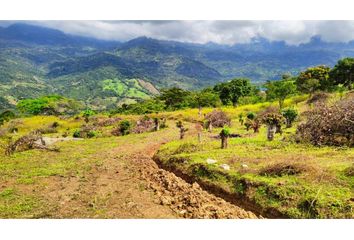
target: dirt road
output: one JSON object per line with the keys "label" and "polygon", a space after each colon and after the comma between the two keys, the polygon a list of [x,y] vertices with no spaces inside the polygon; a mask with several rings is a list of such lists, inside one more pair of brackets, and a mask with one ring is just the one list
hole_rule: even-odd
{"label": "dirt road", "polygon": [[110,150],[97,153],[93,157],[102,159],[100,166],[94,166],[80,178],[74,177],[57,177],[50,179],[45,195],[47,200],[56,205],[55,209],[48,211],[48,215],[42,217],[59,218],[257,218],[254,214],[244,210],[202,190],[196,183],[190,184],[171,173],[161,169],[157,165],[151,158],[160,145],[177,138],[178,131],[174,129],[168,129],[158,132],[138,135],[134,136],[134,142],[122,140],[119,146]]}

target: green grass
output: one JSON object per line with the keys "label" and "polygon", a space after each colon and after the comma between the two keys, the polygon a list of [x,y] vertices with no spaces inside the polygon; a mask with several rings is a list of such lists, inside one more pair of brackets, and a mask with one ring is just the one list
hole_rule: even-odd
{"label": "green grass", "polygon": [[108,79],[103,81],[102,82],[102,86],[103,90],[110,90],[114,92],[120,97],[146,99],[150,97],[146,92],[147,90],[144,89],[139,83],[137,79],[127,79],[123,81],[119,79]]}
{"label": "green grass", "polygon": [[[118,142],[111,138],[101,138],[98,140],[89,139],[81,141],[62,142],[57,144],[61,150],[59,153],[53,152],[44,152],[40,150],[34,150],[16,153],[11,156],[5,156],[1,155],[0,166],[0,181],[6,184],[8,187],[4,189],[0,186],[0,218],[31,218],[46,217],[49,210],[55,208],[57,203],[52,203],[49,207],[47,196],[39,194],[33,190],[46,188],[46,186],[52,177],[64,177],[75,176],[80,178],[85,176],[85,173],[95,166],[101,166],[103,160],[102,155],[96,154],[101,151],[107,151],[117,146]],[[32,189],[32,191],[27,190]]]}
{"label": "green grass", "polygon": [[[191,135],[184,140],[172,141],[162,146],[157,155],[164,163],[201,180],[212,182],[232,193],[249,198],[256,204],[264,209],[274,209],[287,216],[294,218],[353,218],[354,177],[346,172],[354,166],[354,148],[322,147],[295,143],[291,139],[296,130],[296,123],[293,128],[285,129],[282,136],[277,134],[273,142],[266,140],[266,128],[262,126],[258,135],[246,130],[238,121],[238,113],[257,112],[268,106],[278,104],[266,102],[235,107],[221,107],[232,119],[231,133],[239,133],[243,137],[230,139],[228,149],[220,149],[221,141],[210,137],[218,135],[221,129],[214,129],[212,133],[203,132],[202,143],[198,143],[193,124],[187,123]],[[2,155],[8,136],[14,140],[36,129],[48,127],[54,122],[59,122],[57,132],[47,136],[59,137],[66,132],[70,135],[84,124],[83,119],[64,119],[53,116],[32,116],[13,120],[5,124],[1,129],[18,128],[18,133],[6,133],[4,137],[0,137],[0,183],[0,218],[26,218],[47,217],[49,209],[55,209],[57,203],[49,203],[48,197],[33,190],[46,188],[48,179],[73,176],[83,178],[92,167],[101,166],[107,151],[122,144],[129,144],[130,148],[120,154],[124,157],[129,151],[143,149],[145,139],[153,133],[135,134],[119,137],[111,137],[110,132],[116,125],[98,128],[97,138],[57,143],[61,150],[59,153],[36,150],[17,152],[11,156]],[[159,117],[168,117],[170,130],[157,133],[155,138],[178,137],[178,130],[173,128],[175,120],[180,119],[187,121],[201,120],[196,109],[179,110],[181,111],[159,113]],[[295,106],[301,113],[310,107],[305,104],[306,96],[296,96],[285,100],[285,106]],[[269,174],[270,170],[282,164],[287,164],[301,171],[291,175],[281,174],[279,175]],[[114,116],[136,122],[141,116],[133,115],[118,115]],[[89,123],[106,118],[106,115],[100,114],[92,117]],[[218,160],[217,164],[211,165],[206,163],[207,158]],[[219,164],[229,164],[231,171],[224,171]],[[97,198],[92,201],[98,206],[105,200]],[[210,112],[212,108],[203,108],[203,114]],[[331,101],[340,98],[337,94],[332,96]],[[134,85],[136,81],[130,81]],[[149,114],[153,117],[157,114]]]}
{"label": "green grass", "polygon": [[[296,128],[285,129],[282,136],[277,134],[274,141],[266,141],[266,128],[262,127],[259,133],[247,132],[235,119],[232,123],[231,132],[240,134],[244,137],[229,139],[229,149],[221,149],[220,140],[212,139],[210,135],[217,135],[221,129],[214,129],[212,134],[204,132],[203,143],[197,143],[197,136],[190,137],[182,141],[173,141],[160,148],[157,157],[166,165],[179,170],[202,181],[208,181],[218,185],[228,191],[250,199],[263,209],[274,209],[291,218],[354,218],[354,205],[353,201],[354,191],[354,177],[346,175],[345,171],[354,165],[354,148],[319,147],[291,142],[291,135],[295,132]],[[300,169],[300,173],[288,175],[263,174],[276,166],[285,164]],[[230,172],[220,168],[220,164],[228,164],[231,168]],[[217,164],[207,164],[205,160],[209,158],[217,160]],[[241,166],[248,165],[247,169]]]}

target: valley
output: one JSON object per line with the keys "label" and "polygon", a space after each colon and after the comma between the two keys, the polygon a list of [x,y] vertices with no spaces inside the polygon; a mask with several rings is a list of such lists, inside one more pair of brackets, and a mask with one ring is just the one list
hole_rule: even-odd
{"label": "valley", "polygon": [[57,94],[78,100],[89,107],[99,110],[120,106],[124,103],[136,102],[152,94],[149,90],[141,86],[129,93],[125,94],[102,87],[107,79],[117,79],[124,82],[130,79],[140,79],[159,90],[165,88],[178,87],[191,90],[204,88],[229,79],[240,77],[250,78],[253,83],[261,85],[268,80],[278,80],[285,72],[294,75],[308,67],[323,64],[332,67],[339,58],[354,56],[354,43],[325,43],[318,37],[314,37],[309,43],[296,46],[287,45],[283,42],[271,42],[263,38],[254,39],[249,43],[236,44],[231,46],[214,44],[197,44],[160,40],[144,37],[140,37],[126,42],[108,41],[69,35],[57,30],[21,23],[17,23],[0,29],[0,100],[2,109],[13,108],[17,101],[24,98],[35,98],[40,96]]}

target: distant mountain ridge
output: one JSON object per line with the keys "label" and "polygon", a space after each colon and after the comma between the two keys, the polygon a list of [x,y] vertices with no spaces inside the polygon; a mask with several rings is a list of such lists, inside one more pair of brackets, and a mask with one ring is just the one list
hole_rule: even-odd
{"label": "distant mountain ridge", "polygon": [[[152,93],[143,87],[152,86],[157,89],[176,86],[188,89],[197,89],[237,77],[246,77],[259,84],[266,81],[279,79],[283,73],[296,74],[310,66],[321,65],[333,66],[341,57],[354,57],[354,41],[346,43],[331,43],[323,42],[319,36],[313,37],[310,42],[296,46],[290,46],[282,41],[272,41],[262,38],[254,38],[249,43],[235,44],[231,46],[212,43],[202,44],[188,43],[154,39],[146,37],[139,37],[126,42],[108,41],[66,34],[58,30],[21,23],[16,23],[5,28],[0,26],[0,91],[2,107],[23,98],[40,96],[46,94],[61,94],[67,97],[73,97],[90,105],[98,107],[112,106],[126,102],[136,101]],[[138,80],[142,80],[145,84],[140,84]]]}

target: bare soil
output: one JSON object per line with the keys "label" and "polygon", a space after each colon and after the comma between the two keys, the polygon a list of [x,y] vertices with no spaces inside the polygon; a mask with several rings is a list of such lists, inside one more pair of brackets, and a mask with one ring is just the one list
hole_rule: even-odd
{"label": "bare soil", "polygon": [[[119,146],[108,151],[100,151],[89,157],[102,159],[102,164],[89,166],[91,167],[79,176],[75,174],[68,176],[52,176],[41,179],[41,184],[36,186],[30,185],[22,187],[21,191],[34,193],[42,198],[47,206],[47,210],[31,217],[38,218],[258,218],[255,214],[234,205],[201,189],[197,183],[190,184],[170,172],[159,168],[152,158],[154,154],[161,145],[173,139],[178,139],[177,129],[170,129],[168,134],[162,134],[158,132],[136,135],[139,143],[135,144],[124,140]],[[176,135],[172,134],[175,130]]]}

